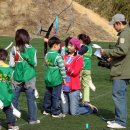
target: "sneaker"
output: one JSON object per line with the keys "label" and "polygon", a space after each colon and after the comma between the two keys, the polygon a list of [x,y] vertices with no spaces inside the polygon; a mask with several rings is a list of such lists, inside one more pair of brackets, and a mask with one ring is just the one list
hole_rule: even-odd
{"label": "sneaker", "polygon": [[111,121],[107,121],[108,126],[109,125],[116,122],[115,121],[115,120]]}
{"label": "sneaker", "polygon": [[96,114],[97,112],[98,114],[98,108],[95,106],[89,103],[87,103],[87,107],[88,106],[94,111],[92,112]]}
{"label": "sneaker", "polygon": [[40,122],[40,120],[35,120],[37,121],[31,121],[28,123],[32,125],[35,124],[39,124]]}
{"label": "sneaker", "polygon": [[53,115],[52,113],[52,117],[57,118],[61,118],[66,116],[67,115],[61,113],[58,115]]}
{"label": "sneaker", "polygon": [[9,130],[19,130],[19,127],[17,126],[11,126],[11,127],[7,129]]}
{"label": "sneaker", "polygon": [[115,129],[113,128],[118,129],[125,129],[126,127],[121,125],[121,124],[114,122],[115,123],[108,124],[107,127],[111,128]]}
{"label": "sneaker", "polygon": [[44,110],[42,114],[47,116],[51,114],[49,113],[48,113],[45,111]]}

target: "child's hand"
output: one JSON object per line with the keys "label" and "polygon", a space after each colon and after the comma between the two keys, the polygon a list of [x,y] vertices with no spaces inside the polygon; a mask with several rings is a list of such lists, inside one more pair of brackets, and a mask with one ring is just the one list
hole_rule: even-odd
{"label": "child's hand", "polygon": [[101,55],[105,55],[104,49],[101,48],[100,51]]}
{"label": "child's hand", "polygon": [[113,61],[112,60],[112,57],[110,57],[106,60],[109,62]]}
{"label": "child's hand", "polygon": [[48,39],[48,38],[44,38],[44,42],[47,42],[47,44],[49,40]]}
{"label": "child's hand", "polygon": [[66,84],[66,80],[64,78],[63,80],[63,84]]}
{"label": "child's hand", "polygon": [[67,64],[65,63],[67,62],[63,61],[64,63],[65,66]]}

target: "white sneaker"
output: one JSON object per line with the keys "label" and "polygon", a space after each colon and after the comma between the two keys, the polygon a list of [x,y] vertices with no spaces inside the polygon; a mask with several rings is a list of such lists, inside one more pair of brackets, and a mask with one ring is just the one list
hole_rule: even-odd
{"label": "white sneaker", "polygon": [[111,128],[115,129],[113,128],[118,129],[125,129],[127,127],[120,125],[122,124],[119,124],[115,122],[115,123],[108,124],[107,127]]}
{"label": "white sneaker", "polygon": [[116,122],[115,121],[115,120],[111,121],[107,121],[108,126],[109,125]]}
{"label": "white sneaker", "polygon": [[9,130],[19,130],[19,127],[17,126],[13,126],[10,128],[7,129]]}
{"label": "white sneaker", "polygon": [[45,111],[44,110],[42,114],[47,116],[51,114],[49,113],[48,113]]}
{"label": "white sneaker", "polygon": [[57,118],[62,118],[63,116],[63,119],[66,115],[61,113],[58,115],[53,115],[52,113],[52,117]]}
{"label": "white sneaker", "polygon": [[40,120],[35,120],[37,121],[31,121],[28,123],[32,125],[35,124],[39,124],[40,122]]}

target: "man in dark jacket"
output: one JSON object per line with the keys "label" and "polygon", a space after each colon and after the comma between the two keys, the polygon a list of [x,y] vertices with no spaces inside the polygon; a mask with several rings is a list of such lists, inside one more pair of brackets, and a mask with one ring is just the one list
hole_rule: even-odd
{"label": "man in dark jacket", "polygon": [[114,48],[112,49],[101,49],[101,53],[102,55],[106,55],[110,57],[109,60],[111,59],[112,61],[112,65],[110,74],[112,79],[113,79],[112,98],[113,98],[115,106],[115,120],[113,121],[108,121],[107,123],[107,127],[112,128],[126,128],[127,112],[127,105],[126,96],[126,92],[128,81],[130,78],[130,39],[130,27],[128,27],[126,18],[125,17],[123,14],[117,14],[112,17],[112,21],[110,23],[117,32],[119,37],[117,42]]}

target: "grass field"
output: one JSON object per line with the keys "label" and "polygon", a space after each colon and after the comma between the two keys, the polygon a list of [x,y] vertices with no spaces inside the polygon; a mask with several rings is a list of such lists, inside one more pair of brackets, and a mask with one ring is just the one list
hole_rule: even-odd
{"label": "grass field", "polygon": [[[89,130],[109,130],[106,126],[106,122],[101,118],[109,119],[113,119],[114,117],[114,105],[111,96],[111,82],[109,79],[109,69],[102,68],[97,66],[97,62],[98,62],[97,58],[93,56],[92,59],[92,75],[93,81],[96,87],[96,92],[91,92],[91,103],[97,106],[99,110],[99,114],[97,115],[85,115],[75,116],[67,115],[65,118],[61,119],[55,119],[50,116],[43,116],[41,113],[41,108],[43,96],[44,94],[45,86],[43,78],[44,76],[44,72],[43,51],[43,40],[41,39],[32,39],[31,44],[37,49],[38,53],[37,52],[38,61],[38,65],[36,69],[37,71],[37,81],[36,86],[39,92],[40,96],[41,97],[35,101],[37,101],[38,109],[38,117],[41,121],[41,123],[36,125],[29,125],[27,121],[27,110],[26,99],[24,93],[21,93],[19,100],[20,111],[22,112],[22,118],[17,120],[17,125],[21,126],[20,127],[20,130],[85,130],[85,124],[88,123],[89,125]],[[2,47],[6,47],[10,43],[13,38],[0,36],[0,48]],[[1,122],[3,126],[2,130],[5,130],[6,128],[5,116],[1,110],[0,113],[0,122]],[[128,100],[128,118],[127,129],[125,130],[130,130],[130,103]],[[100,45],[104,47],[108,47],[109,43],[99,43]],[[130,99],[130,88],[128,87],[127,97]]]}

